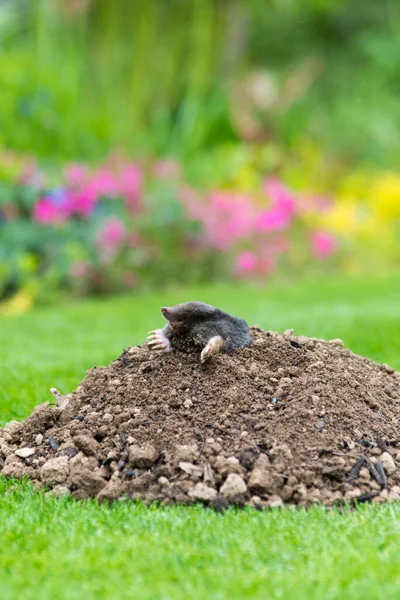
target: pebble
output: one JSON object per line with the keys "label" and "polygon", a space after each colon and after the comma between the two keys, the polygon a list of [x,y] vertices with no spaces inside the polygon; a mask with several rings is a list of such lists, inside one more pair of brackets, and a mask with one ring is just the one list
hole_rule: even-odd
{"label": "pebble", "polygon": [[41,467],[40,472],[41,478],[43,483],[50,485],[56,485],[65,482],[68,476],[69,470],[69,462],[67,457],[59,457],[50,459]]}
{"label": "pebble", "polygon": [[44,437],[43,435],[39,433],[35,438],[35,441],[36,445],[41,445],[43,441]]}
{"label": "pebble", "polygon": [[233,502],[243,500],[243,497],[247,490],[246,484],[241,476],[235,473],[230,473],[224,483],[220,488],[220,492],[224,497]]}
{"label": "pebble", "polygon": [[25,447],[15,451],[15,455],[21,458],[27,458],[35,454],[35,449],[27,447]]}
{"label": "pebble", "polygon": [[49,436],[48,442],[53,451],[56,452],[58,451],[60,445],[58,441],[52,436],[50,438]]}
{"label": "pebble", "polygon": [[194,488],[189,491],[189,496],[194,499],[199,500],[203,500],[201,501],[208,502],[214,500],[217,496],[216,490],[210,487],[203,483],[198,482],[194,487]]}
{"label": "pebble", "polygon": [[158,453],[152,445],[148,444],[143,446],[133,445],[129,447],[129,459],[132,465],[141,468],[146,468],[151,466],[156,461],[158,457]]}
{"label": "pebble", "polygon": [[380,460],[383,465],[385,472],[389,475],[393,474],[396,470],[396,465],[392,456],[387,452],[385,452],[381,455]]}

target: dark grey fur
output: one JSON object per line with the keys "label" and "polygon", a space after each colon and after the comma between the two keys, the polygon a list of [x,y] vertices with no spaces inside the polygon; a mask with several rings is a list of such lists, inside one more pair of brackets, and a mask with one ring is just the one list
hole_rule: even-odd
{"label": "dark grey fur", "polygon": [[[213,336],[221,336],[224,341],[223,352],[230,353],[242,347],[250,346],[252,342],[249,332],[249,327],[245,320],[231,315],[213,306],[200,302],[188,302],[168,309],[170,314],[166,317],[170,322],[162,329],[169,339],[173,348],[185,350],[194,345],[203,348]],[[181,323],[176,327],[174,323]]]}

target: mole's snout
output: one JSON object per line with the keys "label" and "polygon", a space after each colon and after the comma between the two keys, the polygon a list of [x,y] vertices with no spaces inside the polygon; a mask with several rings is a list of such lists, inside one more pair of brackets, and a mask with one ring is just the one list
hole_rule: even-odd
{"label": "mole's snout", "polygon": [[168,315],[169,311],[169,309],[165,307],[163,307],[162,306],[161,311],[164,316]]}

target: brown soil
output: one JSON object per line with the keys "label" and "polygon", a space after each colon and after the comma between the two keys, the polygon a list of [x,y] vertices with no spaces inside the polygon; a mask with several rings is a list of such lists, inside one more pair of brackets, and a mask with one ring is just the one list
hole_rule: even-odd
{"label": "brown soil", "polygon": [[204,365],[200,365],[198,352],[157,355],[144,346],[130,348],[109,366],[92,368],[76,391],[60,400],[57,406],[42,403],[23,423],[9,422],[0,433],[0,472],[9,477],[30,476],[38,488],[47,487],[56,495],[68,493],[79,500],[93,495],[100,501],[125,497],[168,504],[200,501],[220,509],[232,504],[258,507],[320,503],[330,505],[343,502],[364,501],[384,502],[400,498],[400,375],[386,365],[380,365],[344,349],[340,340],[325,341],[263,331],[256,327],[251,330],[254,345],[230,355],[217,355]]}

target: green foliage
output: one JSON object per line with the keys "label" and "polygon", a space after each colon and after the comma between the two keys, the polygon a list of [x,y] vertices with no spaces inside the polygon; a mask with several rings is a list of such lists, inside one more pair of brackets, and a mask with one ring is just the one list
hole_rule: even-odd
{"label": "green foliage", "polygon": [[[399,87],[396,67],[399,57],[400,11],[396,0],[387,0],[382,6],[374,0],[284,0],[250,0],[246,2],[207,0],[98,0],[78,3],[61,0],[15,1],[1,3],[0,18],[0,143],[13,148],[32,151],[47,159],[100,158],[115,148],[124,148],[135,153],[178,154],[186,160],[211,147],[236,141],[243,134],[232,115],[232,90],[236,81],[258,69],[266,70],[281,91],[278,104],[282,110],[269,111],[264,117],[281,143],[293,147],[304,137],[312,137],[328,150],[350,160],[396,165],[400,147],[400,120],[397,102]],[[320,61],[322,71],[294,102],[288,102],[287,80],[301,88],[301,73],[296,69],[309,59]]]}

